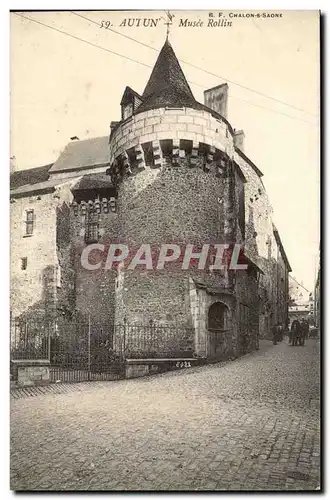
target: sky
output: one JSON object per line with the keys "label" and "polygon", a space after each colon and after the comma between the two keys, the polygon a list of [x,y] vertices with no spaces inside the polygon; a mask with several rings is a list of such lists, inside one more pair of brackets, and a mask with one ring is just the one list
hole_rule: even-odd
{"label": "sky", "polygon": [[[221,19],[233,22],[231,26],[208,26],[210,11],[170,11],[174,15],[169,38],[177,57],[217,76],[181,63],[182,68],[197,100],[203,103],[203,90],[227,82],[229,86],[228,118],[233,127],[245,131],[245,152],[264,174],[263,180],[274,209],[274,222],[278,229],[294,275],[309,290],[313,290],[319,255],[320,190],[319,119],[319,20],[317,11],[272,11],[283,16],[279,18],[266,18],[230,17],[230,12],[237,14],[243,11],[223,11]],[[126,85],[142,93],[166,36],[165,11],[101,12],[80,12],[88,21],[70,12],[25,12],[21,15],[48,25],[44,26],[11,13],[10,75],[11,111],[11,156],[15,156],[17,169],[26,169],[54,162],[73,135],[82,139],[108,135],[110,122],[120,120],[120,101]],[[136,26],[136,19],[158,19],[156,27]],[[155,49],[144,46],[100,26],[102,21],[113,29]],[[180,19],[199,22],[195,27],[180,26]],[[128,18],[135,19],[135,26],[128,26]],[[219,19],[217,11],[211,10],[214,19]],[[90,45],[80,39],[99,46],[106,50]],[[72,36],[60,33],[54,29],[63,31]]]}

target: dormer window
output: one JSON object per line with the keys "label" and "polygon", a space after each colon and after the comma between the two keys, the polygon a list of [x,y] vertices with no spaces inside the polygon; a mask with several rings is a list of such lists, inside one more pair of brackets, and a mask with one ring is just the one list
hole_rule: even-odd
{"label": "dormer window", "polygon": [[126,104],[128,105],[123,106],[123,110],[122,112],[123,116],[123,120],[125,120],[131,116],[133,115],[133,103]]}
{"label": "dormer window", "polygon": [[122,120],[125,120],[132,116],[138,107],[142,102],[142,97],[129,87],[126,87],[120,105],[121,103],[121,108]]}

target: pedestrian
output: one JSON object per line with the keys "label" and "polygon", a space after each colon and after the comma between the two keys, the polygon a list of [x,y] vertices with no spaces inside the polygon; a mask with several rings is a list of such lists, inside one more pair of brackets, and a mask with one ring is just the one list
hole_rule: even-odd
{"label": "pedestrian", "polygon": [[278,323],[278,337],[280,342],[284,341],[283,340],[284,331],[284,327],[283,327],[282,323]]}
{"label": "pedestrian", "polygon": [[291,325],[291,342],[293,346],[297,345],[297,342],[299,337],[301,333],[301,325],[299,321],[298,320],[294,320]]}
{"label": "pedestrian", "polygon": [[304,344],[306,339],[308,338],[309,334],[309,325],[308,321],[304,318],[302,321],[301,325],[302,335],[302,342],[304,346]]}

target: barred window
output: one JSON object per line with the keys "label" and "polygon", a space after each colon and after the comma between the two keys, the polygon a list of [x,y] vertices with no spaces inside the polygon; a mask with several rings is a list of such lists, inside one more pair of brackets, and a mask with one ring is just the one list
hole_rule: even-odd
{"label": "barred window", "polygon": [[34,221],[35,219],[34,214],[34,210],[31,209],[26,211],[25,230],[25,234],[28,235],[32,235],[34,230]]}
{"label": "barred window", "polygon": [[92,211],[90,211],[86,213],[85,224],[85,240],[88,244],[89,243],[97,242],[99,238],[99,215]]}

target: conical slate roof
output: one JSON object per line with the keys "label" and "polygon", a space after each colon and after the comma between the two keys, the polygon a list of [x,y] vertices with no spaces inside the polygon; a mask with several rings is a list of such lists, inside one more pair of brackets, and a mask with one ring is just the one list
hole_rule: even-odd
{"label": "conical slate roof", "polygon": [[170,43],[167,39],[164,45],[160,52],[146,87],[142,96],[143,102],[139,107],[139,112],[154,107],[164,106],[175,107],[193,107],[196,103],[195,99]]}

